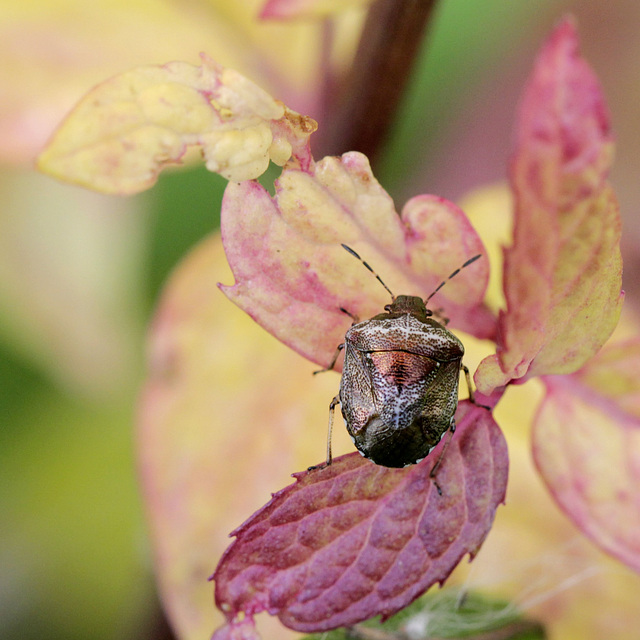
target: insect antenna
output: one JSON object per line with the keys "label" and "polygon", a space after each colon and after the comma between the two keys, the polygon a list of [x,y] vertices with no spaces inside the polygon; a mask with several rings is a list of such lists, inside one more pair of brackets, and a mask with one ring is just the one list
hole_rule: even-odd
{"label": "insect antenna", "polygon": [[360,255],[351,248],[345,244],[340,245],[348,252],[362,263],[376,278],[382,285],[391,296],[393,300],[395,297],[393,293],[380,277],[365,260],[362,259]]}
{"label": "insect antenna", "polygon": [[424,301],[426,306],[429,301],[447,282],[453,278],[463,269],[469,266],[481,257],[482,257],[482,254],[478,254],[467,260],[463,265],[462,265],[450,274],[446,279],[442,281],[430,295]]}

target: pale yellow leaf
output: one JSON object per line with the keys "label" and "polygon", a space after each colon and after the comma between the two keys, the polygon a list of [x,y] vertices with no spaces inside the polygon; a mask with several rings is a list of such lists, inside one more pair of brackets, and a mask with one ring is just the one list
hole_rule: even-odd
{"label": "pale yellow leaf", "polygon": [[79,103],[60,127],[38,160],[39,169],[57,178],[107,193],[132,194],[151,186],[164,166],[178,163],[189,147],[200,147],[208,169],[236,182],[257,178],[267,169],[270,160],[283,165],[293,154],[304,167],[311,161],[307,146],[308,137],[316,128],[316,122],[291,111],[238,72],[224,68],[203,54],[200,68],[181,62],[139,68],[115,77],[97,86]]}

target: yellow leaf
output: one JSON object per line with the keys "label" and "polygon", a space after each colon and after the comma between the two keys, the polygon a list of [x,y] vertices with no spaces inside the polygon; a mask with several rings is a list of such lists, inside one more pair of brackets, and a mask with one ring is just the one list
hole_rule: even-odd
{"label": "yellow leaf", "polygon": [[267,169],[270,160],[283,165],[293,154],[304,164],[310,162],[307,145],[309,136],[316,128],[315,122],[289,110],[239,73],[222,67],[204,55],[201,68],[180,61],[160,66],[142,67],[115,77],[97,86],[79,103],[60,127],[38,160],[39,169],[60,179],[107,193],[131,194],[152,186],[163,166],[178,163],[189,147],[201,148],[208,168],[238,182],[258,177]]}

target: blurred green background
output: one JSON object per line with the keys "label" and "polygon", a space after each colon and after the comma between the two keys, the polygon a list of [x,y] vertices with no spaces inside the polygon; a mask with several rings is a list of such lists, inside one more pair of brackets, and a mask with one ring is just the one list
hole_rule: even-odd
{"label": "blurred green background", "polygon": [[[201,167],[165,172],[152,190],[135,198],[109,198],[57,183],[30,170],[28,161],[11,162],[11,151],[5,152],[0,182],[0,636],[7,639],[78,638],[170,638],[157,600],[142,506],[136,485],[135,430],[136,397],[144,378],[144,335],[163,284],[175,263],[202,237],[217,227],[224,181]],[[618,162],[613,176],[625,216],[627,275],[625,283],[633,305],[638,238],[633,212],[639,199],[638,162],[640,83],[638,75],[640,8],[635,0],[565,2],[557,0],[532,2],[443,0],[387,151],[375,173],[400,206],[408,196],[429,191],[455,200],[475,186],[504,179],[518,95],[537,49],[556,21],[568,10],[576,14],[585,53],[604,83],[619,140]],[[2,65],[15,64],[38,47],[45,52],[55,38],[15,42],[6,39],[18,27],[12,7],[0,5]],[[7,101],[15,84],[0,83]],[[42,3],[49,18],[57,3]],[[100,16],[87,14],[84,19],[100,21]],[[36,17],[39,3],[29,4]],[[220,295],[212,282],[212,295]]]}
{"label": "blurred green background", "polygon": [[[143,378],[144,332],[161,285],[173,265],[195,241],[218,226],[219,208],[225,181],[201,168],[165,175],[151,193],[135,199],[135,210],[126,210],[126,217],[135,216],[136,238],[128,257],[120,254],[121,264],[115,267],[126,283],[115,286],[127,305],[91,299],[77,302],[88,323],[100,311],[112,317],[102,318],[103,331],[82,340],[89,347],[102,339],[113,347],[110,370],[92,362],[76,362],[78,372],[60,371],[59,362],[74,334],[59,338],[63,328],[50,326],[52,310],[45,303],[25,304],[36,317],[31,326],[14,326],[11,316],[23,295],[5,297],[2,301],[3,329],[0,342],[0,558],[0,616],[3,638],[168,638],[154,588],[150,553],[136,480],[134,433],[136,396]],[[58,291],[66,313],[74,313],[71,301],[82,287],[73,278],[58,285],[75,291]],[[56,260],[37,254],[20,262],[27,268],[56,270]],[[72,187],[48,185],[48,206],[53,206],[56,215],[65,216],[65,208],[56,208],[55,200]],[[31,330],[57,343],[34,346]],[[97,283],[105,278],[80,272],[77,277]],[[107,260],[95,266],[98,270],[115,268]],[[107,211],[103,216],[117,216],[119,212]],[[43,287],[50,284],[43,275]],[[22,327],[26,335],[16,336]]]}

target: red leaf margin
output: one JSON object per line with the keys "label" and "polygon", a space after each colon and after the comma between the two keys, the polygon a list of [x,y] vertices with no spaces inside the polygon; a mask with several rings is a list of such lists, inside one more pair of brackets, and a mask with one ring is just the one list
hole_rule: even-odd
{"label": "red leaf margin", "polygon": [[337,458],[329,468],[295,474],[296,482],[273,495],[272,500],[230,535],[237,537],[222,557],[214,574],[216,603],[229,622],[214,634],[215,639],[245,635],[253,615],[266,610],[291,629],[305,632],[322,631],[355,624],[380,614],[384,620],[409,604],[435,583],[442,584],[467,552],[472,560],[490,530],[498,504],[504,502],[508,472],[508,458],[505,438],[489,412],[464,400],[456,413],[459,424],[436,475],[443,495],[439,495],[430,473],[448,437],[421,463],[400,470],[377,466],[355,453]]}
{"label": "red leaf margin", "polygon": [[478,389],[487,394],[513,380],[523,381],[535,376],[573,373],[593,357],[609,338],[618,322],[624,296],[622,291],[621,222],[617,200],[608,179],[613,153],[613,145],[608,108],[597,76],[580,53],[577,30],[573,19],[569,16],[561,21],[542,46],[522,97],[517,120],[517,140],[510,168],[510,181],[515,201],[513,244],[504,250],[503,282],[507,309],[499,312],[497,354],[484,359],[474,376]]}

